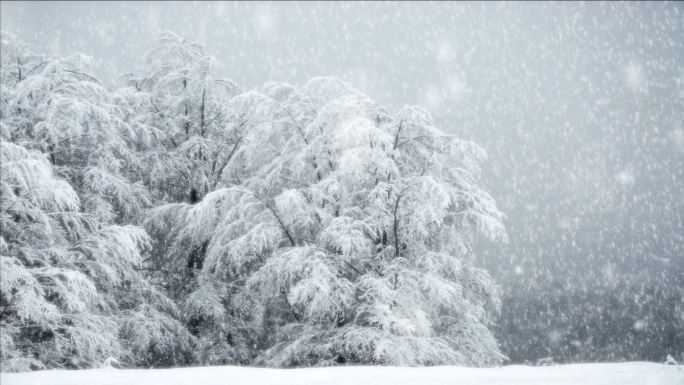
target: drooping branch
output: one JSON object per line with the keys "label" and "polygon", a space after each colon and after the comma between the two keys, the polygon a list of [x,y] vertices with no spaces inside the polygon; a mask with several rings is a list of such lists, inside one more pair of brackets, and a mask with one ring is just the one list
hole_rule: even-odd
{"label": "drooping branch", "polygon": [[213,187],[215,188],[218,183],[220,180],[223,172],[232,158],[236,152],[240,145],[242,140],[242,136],[238,137],[238,138],[231,151],[222,164],[219,168],[214,183]]}
{"label": "drooping branch", "polygon": [[253,192],[248,190],[244,188],[234,188],[235,191],[239,191],[250,195],[256,199],[264,205],[274,217],[278,223],[279,227],[283,230],[290,243],[292,247],[296,246],[295,238],[287,227],[282,219],[275,209],[263,199]]}

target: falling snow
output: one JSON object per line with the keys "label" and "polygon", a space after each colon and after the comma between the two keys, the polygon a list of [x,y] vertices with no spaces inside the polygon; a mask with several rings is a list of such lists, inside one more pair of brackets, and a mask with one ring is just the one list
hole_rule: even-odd
{"label": "falling snow", "polygon": [[[10,217],[16,206],[3,201],[2,221],[10,226],[39,214],[46,224],[39,240],[69,238],[50,217],[50,211],[67,201],[72,216],[90,209],[103,238],[116,229],[135,239],[139,226],[154,227],[149,218],[182,222],[196,214],[208,221],[235,214],[222,204],[254,206],[225,192],[220,188],[271,180],[274,174],[244,165],[270,160],[275,164],[313,163],[318,170],[347,165],[355,176],[367,171],[360,151],[324,165],[316,160],[368,144],[378,153],[393,144],[386,133],[397,133],[404,112],[422,128],[411,140],[429,137],[435,148],[457,138],[460,147],[439,160],[438,168],[463,170],[484,204],[469,202],[505,227],[506,237],[438,238],[467,250],[464,267],[488,272],[472,276],[477,290],[464,281],[446,291],[487,299],[473,308],[472,333],[491,338],[490,363],[552,365],[561,363],[684,360],[684,2],[593,3],[309,2],[294,3],[166,2],[123,2],[2,2],[1,29],[36,54],[70,58],[99,79],[96,84],[75,75],[65,62],[51,62],[56,72],[45,72],[39,63],[21,76],[42,73],[35,87],[68,83],[82,95],[100,94],[92,105],[65,97],[75,115],[98,110],[104,120],[85,124],[100,129],[109,142],[87,141],[59,152],[75,158],[68,166],[38,155],[54,152],[81,123],[39,124],[39,120],[60,115],[51,100],[39,109],[40,93],[4,75],[16,63],[3,63],[2,106],[13,105],[2,114],[3,183],[46,185],[57,197],[39,194],[24,202],[41,202],[43,209]],[[233,345],[250,338],[250,329],[237,322],[223,328],[219,340],[192,330],[200,320],[187,318],[191,308],[235,318],[238,305],[249,309],[253,298],[229,285],[246,285],[247,278],[220,287],[193,276],[182,284],[209,293],[196,304],[172,290],[165,290],[169,316],[150,328],[162,336],[172,330],[205,349],[200,363],[263,364]],[[183,122],[195,123],[186,105],[202,100],[202,116],[225,131],[212,138],[184,138],[175,151],[191,158],[193,178],[159,177],[179,167],[162,154],[152,162],[117,150],[126,147],[152,152],[172,145],[129,144],[127,134],[116,133],[118,118],[134,130],[153,126],[145,140],[152,142]],[[201,230],[212,232],[200,241],[228,242],[219,236],[253,222],[245,215],[238,220],[209,228],[196,217],[184,238],[169,246],[155,238],[149,247],[171,261],[184,246],[190,255],[214,250],[198,241]],[[324,187],[278,198],[278,203],[302,209],[274,227],[311,226],[315,200],[342,193],[343,188],[324,172],[317,179]],[[406,311],[387,325],[405,325],[418,337],[402,346],[416,346],[431,330],[430,311],[407,310],[416,303],[398,305],[389,300],[366,313],[374,326],[399,307]],[[254,268],[260,258],[282,258],[271,224],[243,236],[249,260],[235,270]],[[28,261],[18,253],[2,264],[17,274],[11,285],[27,280],[22,265],[34,270],[63,256],[65,262],[51,267],[81,266],[67,246],[54,256]],[[341,307],[357,307],[353,294],[379,282],[331,280],[326,281],[340,295]],[[302,132],[308,142],[296,145],[277,134],[294,121],[305,128],[312,122],[321,122],[320,133]],[[47,293],[35,282],[29,299],[43,310],[32,322],[53,323]],[[292,331],[323,339],[317,324],[282,317],[272,322],[291,323],[278,337]],[[123,300],[110,293],[103,297],[88,283],[92,304],[81,298],[71,308],[95,309]],[[123,301],[120,318],[144,323],[148,313],[127,314],[128,306],[155,313],[139,297]],[[310,79],[333,79],[326,86],[347,102],[335,104],[313,91]],[[298,297],[290,293],[283,303],[310,310],[318,280]],[[116,258],[114,270],[142,288],[142,273]],[[1,254],[28,236],[5,226],[0,244]],[[0,299],[0,320],[13,305],[13,286],[3,283]],[[184,77],[191,80],[187,88],[212,92],[173,94],[165,86]],[[334,224],[335,234],[363,234],[368,223]],[[161,59],[157,37],[166,31],[179,38]],[[96,356],[58,365],[65,367],[95,367],[102,364],[99,350]],[[412,197],[417,202],[439,201],[439,185]],[[376,172],[397,159],[369,151]],[[45,131],[45,137],[27,139],[16,133],[33,124]],[[115,184],[130,194],[127,202],[116,201],[104,182]],[[226,176],[205,160],[207,152],[228,164]],[[328,260],[301,268],[327,272],[340,268]],[[253,149],[253,153],[236,152],[244,169],[229,163],[231,147]],[[247,124],[249,134],[239,135],[241,113],[261,118]],[[199,202],[178,192],[186,185],[198,186]],[[412,227],[435,213],[416,209]],[[484,218],[470,222],[479,233],[488,233]],[[127,257],[143,260],[140,249],[127,247]],[[306,237],[324,238],[323,227],[306,232]],[[346,363],[342,358],[329,358],[315,365]],[[375,244],[364,244],[364,257],[375,253]],[[406,104],[424,107],[431,118],[416,109],[402,109]],[[402,269],[414,262],[408,258],[390,268]],[[282,171],[295,181],[302,169]],[[348,206],[346,215],[358,215],[361,206]],[[103,321],[96,317],[78,321],[91,326]],[[26,106],[34,106],[37,116],[27,118]],[[371,202],[377,195],[355,191]],[[205,95],[214,105],[204,113]],[[14,323],[7,334],[22,335]],[[144,177],[135,173],[141,168],[151,169]],[[152,283],[169,286],[170,277]],[[337,327],[351,322],[340,315]],[[279,103],[264,103],[262,93]],[[34,177],[20,174],[30,166]],[[388,215],[380,209],[367,217]],[[2,347],[12,342],[2,334]],[[348,262],[371,263],[361,257]],[[423,160],[416,151],[415,167]],[[72,77],[55,78],[71,70]],[[217,262],[227,254],[216,251]],[[394,185],[386,196],[398,193]]]}

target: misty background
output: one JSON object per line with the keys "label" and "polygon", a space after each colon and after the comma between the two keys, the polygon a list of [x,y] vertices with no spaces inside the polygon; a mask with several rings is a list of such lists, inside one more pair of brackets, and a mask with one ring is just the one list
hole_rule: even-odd
{"label": "misty background", "polygon": [[505,214],[510,241],[506,244],[478,244],[479,264],[488,268],[504,292],[503,308],[496,330],[504,352],[515,362],[533,362],[546,356],[562,361],[647,359],[663,360],[666,354],[681,355],[684,349],[684,42],[684,3],[308,3],[130,2],[2,2],[1,28],[27,43],[34,52],[63,55],[81,52],[94,57],[96,73],[105,84],[114,86],[126,72],[140,72],[157,34],[168,29],[202,45],[216,60],[217,73],[248,89],[258,87],[270,79],[300,85],[313,76],[339,76],[394,112],[406,103],[427,106],[439,127],[480,144],[490,155],[482,170],[483,183]]}

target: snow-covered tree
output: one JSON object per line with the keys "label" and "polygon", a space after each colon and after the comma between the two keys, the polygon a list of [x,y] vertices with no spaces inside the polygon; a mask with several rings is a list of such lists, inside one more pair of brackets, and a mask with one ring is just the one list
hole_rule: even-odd
{"label": "snow-covered tree", "polygon": [[[13,128],[6,133],[11,141],[47,154],[57,173],[70,181],[77,189],[83,208],[88,212],[106,221],[130,218],[140,213],[150,202],[147,191],[142,185],[131,181],[132,171],[139,163],[130,150],[130,143],[138,140],[138,135],[122,118],[110,95],[97,79],[88,73],[92,60],[82,55],[74,55],[62,58],[33,55],[13,46],[9,38],[3,38],[3,86],[7,94],[2,107],[4,124]],[[5,63],[23,63],[6,69]]]}
{"label": "snow-covered tree", "polygon": [[2,91],[0,145],[0,315],[2,371],[49,367],[89,367],[100,365],[110,357],[135,366],[143,363],[168,364],[177,359],[192,340],[175,316],[175,304],[148,282],[140,269],[151,239],[141,227],[115,224],[133,217],[148,204],[146,189],[140,184],[131,182],[128,175],[134,164],[126,135],[128,128],[120,118],[106,90],[82,70],[83,57],[53,58],[30,54],[9,36],[2,34]]}
{"label": "snow-covered tree", "polygon": [[173,298],[182,301],[195,284],[195,272],[200,269],[205,251],[202,244],[179,247],[184,240],[174,229],[183,224],[174,222],[181,218],[184,212],[218,185],[224,174],[225,167],[240,145],[245,123],[227,108],[230,97],[242,92],[234,83],[213,77],[212,59],[204,54],[201,47],[172,33],[163,33],[157,40],[157,46],[148,56],[147,72],[141,77],[127,75],[126,86],[116,92],[116,104],[123,112],[126,122],[139,139],[135,147],[141,166],[138,172],[150,192],[156,205],[161,205],[160,210],[170,209],[175,216],[167,218],[153,228],[148,226],[155,243],[147,264],[153,281],[162,285]]}
{"label": "snow-covered tree", "polygon": [[214,78],[212,69],[213,59],[205,55],[201,47],[167,31],[157,39],[158,45],[148,56],[148,72],[145,76],[138,78],[132,76],[128,78],[129,94],[136,94],[143,101],[147,126],[153,127],[159,151],[147,150],[148,176],[149,183],[161,190],[161,197],[168,200],[196,202],[215,187],[221,174],[220,168],[229,154],[227,150],[238,140],[227,123],[226,103],[229,97],[241,91],[232,81]]}
{"label": "snow-covered tree", "polygon": [[163,206],[153,210],[145,226],[154,234],[165,234],[170,255],[186,255],[201,246],[203,252],[201,283],[186,301],[186,316],[200,323],[217,324],[225,337],[224,350],[239,350],[243,343],[256,344],[256,363],[275,366],[322,365],[348,362],[410,365],[445,364],[492,365],[503,358],[488,327],[499,305],[497,289],[486,272],[475,267],[471,243],[479,234],[494,239],[506,239],[501,216],[492,198],[477,186],[478,164],[485,155],[474,143],[462,141],[435,128],[428,112],[416,107],[406,107],[393,116],[344,82],[329,78],[315,78],[300,91],[286,84],[269,83],[261,90],[240,94],[231,100],[232,111],[238,111],[244,123],[240,146],[227,164],[219,188],[194,205]]}

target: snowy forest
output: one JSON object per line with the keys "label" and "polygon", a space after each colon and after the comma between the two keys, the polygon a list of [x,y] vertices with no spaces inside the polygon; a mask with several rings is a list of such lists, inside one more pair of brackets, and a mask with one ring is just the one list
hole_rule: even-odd
{"label": "snowy forest", "polygon": [[[0,45],[0,365],[2,373],[57,369],[189,367],[227,365],[285,368],[359,365],[496,367],[507,364],[548,365],[562,363],[645,361],[674,363],[684,361],[684,40],[684,7],[680,4],[515,4],[321,3],[77,4],[3,3]],[[39,21],[52,14],[90,32],[84,38],[67,28],[40,33]],[[451,32],[438,22],[434,27],[438,41],[419,31],[446,10],[464,24]],[[323,40],[348,39],[343,47],[305,47],[303,33],[318,28]],[[381,34],[393,44],[391,48],[355,40],[366,31]],[[356,24],[353,15],[380,11],[378,24]],[[391,26],[404,25],[419,37],[391,37]],[[243,23],[220,28],[211,17],[244,19]],[[436,81],[428,86],[415,81],[436,72]],[[501,18],[508,21],[501,36],[493,34]],[[290,25],[297,17],[313,22],[307,27]],[[322,25],[327,17],[351,23]],[[387,73],[373,72],[380,64],[390,66]],[[146,15],[138,24],[131,11]]]}

